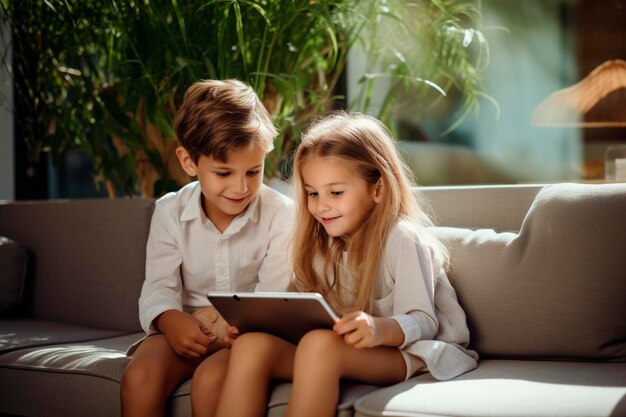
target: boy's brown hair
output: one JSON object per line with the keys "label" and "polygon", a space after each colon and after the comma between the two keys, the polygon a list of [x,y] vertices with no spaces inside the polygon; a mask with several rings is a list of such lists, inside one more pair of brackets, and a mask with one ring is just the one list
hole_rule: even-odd
{"label": "boy's brown hair", "polygon": [[202,155],[210,157],[222,162],[227,162],[228,154],[233,149],[255,145],[268,152],[273,149],[273,140],[278,134],[269,114],[251,87],[240,81],[231,79],[229,80],[201,80],[190,86],[186,92],[181,106],[176,115],[174,126],[178,139],[196,164]]}

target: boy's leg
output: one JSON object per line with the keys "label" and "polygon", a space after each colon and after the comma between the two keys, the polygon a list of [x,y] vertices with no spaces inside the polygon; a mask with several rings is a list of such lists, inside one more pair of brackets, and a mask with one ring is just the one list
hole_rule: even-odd
{"label": "boy's leg", "polygon": [[191,377],[195,368],[204,358],[190,359],[179,355],[172,350],[164,335],[157,334],[149,337],[140,344],[134,353],[124,373],[121,383],[121,401],[123,417],[136,417],[149,416],[154,417],[165,416],[165,404],[170,393],[182,382]]}
{"label": "boy's leg", "polygon": [[224,417],[240,417],[265,416],[266,414],[270,383],[273,379],[284,380],[290,380],[293,372],[293,361],[296,348],[293,344],[274,336],[263,333],[245,333],[238,337],[232,345],[226,379],[218,405],[216,415]]}
{"label": "boy's leg", "polygon": [[318,417],[335,416],[339,395],[339,383],[342,378],[378,385],[388,385],[403,381],[406,374],[406,365],[401,353],[397,348],[387,347],[381,347],[358,349],[346,344],[342,337],[329,330],[315,330],[304,336],[298,345],[295,357],[293,384],[292,392],[286,415],[300,417],[314,416]]}
{"label": "boy's leg", "polygon": [[191,391],[192,413],[193,417],[210,417],[214,416],[217,405],[222,389],[224,380],[226,376],[227,368],[229,359],[230,349],[222,348],[222,349],[207,357],[196,369],[193,376]]}

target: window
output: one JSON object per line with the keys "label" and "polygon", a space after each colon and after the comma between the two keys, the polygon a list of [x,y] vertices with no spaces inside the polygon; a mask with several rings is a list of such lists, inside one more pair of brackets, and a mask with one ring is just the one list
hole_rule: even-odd
{"label": "window", "polygon": [[[451,97],[432,111],[423,112],[424,103],[414,102],[412,106],[396,112],[395,122],[404,155],[421,185],[512,183],[574,181],[595,181],[604,179],[604,154],[609,145],[626,143],[626,126],[605,128],[567,127],[546,127],[533,125],[531,121],[535,108],[550,94],[577,83],[599,65],[608,60],[626,58],[626,0],[526,0],[518,3],[505,0],[482,0],[485,34],[491,50],[490,62],[484,74],[485,90],[498,102],[500,112],[486,100],[482,101],[480,113],[469,118],[450,134],[442,136],[442,132],[454,122],[454,112],[458,106],[458,98]],[[622,88],[609,96],[603,106],[593,110],[610,113],[626,122],[626,89]],[[410,102],[410,97],[403,97],[402,103]]]}

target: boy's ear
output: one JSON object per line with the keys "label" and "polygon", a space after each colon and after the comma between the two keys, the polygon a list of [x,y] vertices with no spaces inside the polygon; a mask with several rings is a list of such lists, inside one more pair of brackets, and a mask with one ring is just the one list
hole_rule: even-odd
{"label": "boy's ear", "polygon": [[187,150],[184,147],[180,146],[176,148],[176,154],[183,169],[189,176],[194,177],[197,175],[197,169],[196,165]]}
{"label": "boy's ear", "polygon": [[383,195],[384,191],[384,184],[381,176],[375,185],[374,192],[374,199],[375,203],[380,203],[382,200]]}

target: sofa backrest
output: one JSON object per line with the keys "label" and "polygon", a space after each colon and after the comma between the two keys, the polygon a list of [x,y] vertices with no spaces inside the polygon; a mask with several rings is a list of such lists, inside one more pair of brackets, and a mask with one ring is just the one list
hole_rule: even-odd
{"label": "sofa backrest", "polygon": [[519,232],[499,232],[489,229],[435,228],[436,233],[448,242],[451,253],[450,280],[466,313],[471,333],[471,346],[484,357],[536,357],[550,359],[581,359],[626,361],[626,230],[626,184],[557,184],[544,187],[537,195],[524,219]]}
{"label": "sofa backrest", "polygon": [[531,204],[542,185],[527,184],[523,185],[494,185],[472,186],[420,187],[419,189],[425,197],[435,224],[448,227],[477,228],[488,228],[500,231],[518,231]]}
{"label": "sofa backrest", "polygon": [[153,200],[146,199],[88,200],[60,200],[29,202],[16,202],[0,204],[0,236],[6,236],[18,242],[29,250],[31,287],[29,300],[32,304],[32,314],[34,318],[79,324],[108,329],[140,331],[137,302],[144,277],[146,244],[153,207]]}

